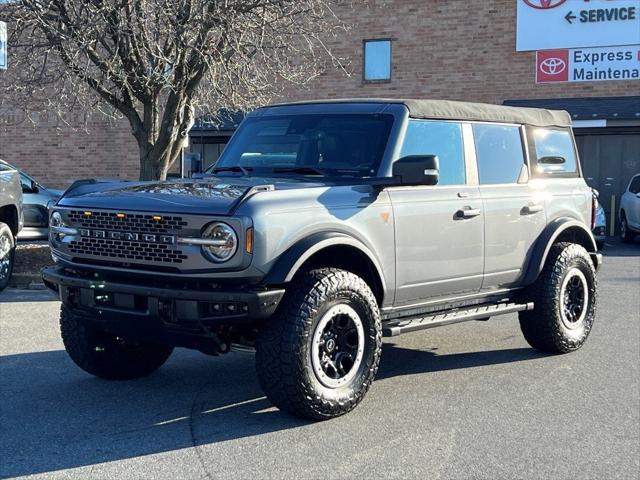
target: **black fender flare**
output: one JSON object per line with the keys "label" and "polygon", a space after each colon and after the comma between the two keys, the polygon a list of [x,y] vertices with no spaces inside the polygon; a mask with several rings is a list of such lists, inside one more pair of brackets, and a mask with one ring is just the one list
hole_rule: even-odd
{"label": "black fender flare", "polygon": [[592,233],[583,223],[575,219],[562,217],[564,218],[558,218],[549,223],[538,238],[532,250],[525,275],[521,283],[523,286],[533,283],[538,277],[544,267],[549,252],[552,246],[561,235],[571,229],[572,229],[578,234],[580,239],[579,243],[584,246],[589,253],[596,269],[599,267],[601,261],[597,249],[596,243]]}
{"label": "black fender flare", "polygon": [[265,277],[263,282],[269,285],[276,285],[290,282],[303,264],[315,254],[326,248],[336,246],[345,246],[357,249],[368,258],[373,265],[380,280],[382,286],[384,299],[386,297],[388,289],[382,268],[376,257],[373,253],[364,243],[350,235],[340,232],[320,232],[311,235],[300,240],[280,255]]}

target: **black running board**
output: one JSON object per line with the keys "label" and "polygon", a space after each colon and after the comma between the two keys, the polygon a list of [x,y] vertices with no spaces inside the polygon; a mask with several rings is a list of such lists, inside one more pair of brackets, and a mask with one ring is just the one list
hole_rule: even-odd
{"label": "black running board", "polygon": [[396,336],[402,334],[440,326],[472,320],[487,320],[493,316],[533,309],[534,304],[531,302],[526,304],[512,303],[502,303],[477,306],[438,313],[406,319],[390,321],[383,326],[383,335],[387,337]]}

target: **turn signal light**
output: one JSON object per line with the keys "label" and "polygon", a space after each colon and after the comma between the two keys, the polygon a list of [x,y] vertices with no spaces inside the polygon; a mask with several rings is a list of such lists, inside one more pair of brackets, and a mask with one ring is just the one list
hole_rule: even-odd
{"label": "turn signal light", "polygon": [[253,247],[253,232],[254,234],[253,227],[252,229],[251,227],[247,229],[246,234],[245,249],[247,253],[252,253]]}

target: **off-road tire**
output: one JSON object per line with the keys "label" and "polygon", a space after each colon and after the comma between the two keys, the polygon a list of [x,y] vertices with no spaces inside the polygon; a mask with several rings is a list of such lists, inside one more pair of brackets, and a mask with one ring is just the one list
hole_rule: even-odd
{"label": "off-road tire", "polygon": [[66,351],[74,362],[83,370],[97,377],[112,380],[124,380],[138,378],[149,375],[163,365],[172,353],[173,347],[157,344],[135,342],[127,342],[91,324],[80,316],[73,312],[72,308],[63,304],[61,308],[60,321],[61,335]]}
{"label": "off-road tire", "polygon": [[[14,265],[16,242],[12,232],[9,226],[2,222],[0,222],[0,242],[7,242],[9,249],[5,259],[7,262],[0,263],[0,269],[3,269],[2,274],[0,277],[0,291],[4,290],[9,284]],[[4,259],[0,259],[1,262]]]}
{"label": "off-road tire", "polygon": [[621,240],[625,243],[632,243],[636,235],[634,231],[629,228],[625,213],[621,211],[620,224],[620,236]]}
{"label": "off-road tire", "polygon": [[[550,353],[567,353],[578,349],[584,344],[592,328],[595,316],[597,300],[597,282],[594,266],[587,252],[582,246],[571,243],[559,243],[552,246],[542,272],[534,284],[530,286],[525,295],[528,301],[534,301],[534,309],[530,311],[524,311],[519,313],[520,326],[526,340],[533,348]],[[568,274],[575,274],[575,269],[580,270],[586,281],[588,294],[586,303],[584,319],[572,328],[568,328],[562,316],[563,300],[561,296],[563,282]]]}
{"label": "off-road tire", "polygon": [[[256,366],[259,382],[268,399],[280,409],[307,419],[322,420],[340,416],[354,409],[364,397],[376,375],[381,354],[382,336],[381,320],[376,300],[369,286],[358,276],[350,272],[337,269],[326,268],[303,272],[295,277],[276,314],[266,323],[259,336],[256,348]],[[332,389],[323,384],[314,370],[312,358],[314,334],[324,315],[337,305],[347,305],[359,314],[363,329],[363,342],[364,352],[355,376],[345,384]]]}

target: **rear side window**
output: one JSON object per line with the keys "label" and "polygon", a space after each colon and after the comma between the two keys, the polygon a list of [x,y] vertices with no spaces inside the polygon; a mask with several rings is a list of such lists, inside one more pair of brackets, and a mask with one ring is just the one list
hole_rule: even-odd
{"label": "rear side window", "polygon": [[478,166],[480,184],[508,184],[517,183],[525,165],[525,161],[520,131],[520,127],[516,126],[481,124],[474,124],[473,128]]}
{"label": "rear side window", "polygon": [[536,162],[535,173],[552,175],[559,174],[573,174],[577,173],[577,160],[572,136],[568,130],[544,128],[535,128],[533,131],[533,139],[536,155]]}
{"label": "rear side window", "polygon": [[460,185],[465,184],[466,180],[464,152],[463,146],[462,127],[459,123],[415,120],[411,120],[408,126],[400,156],[419,155],[436,155],[439,159],[440,172],[438,185]]}

